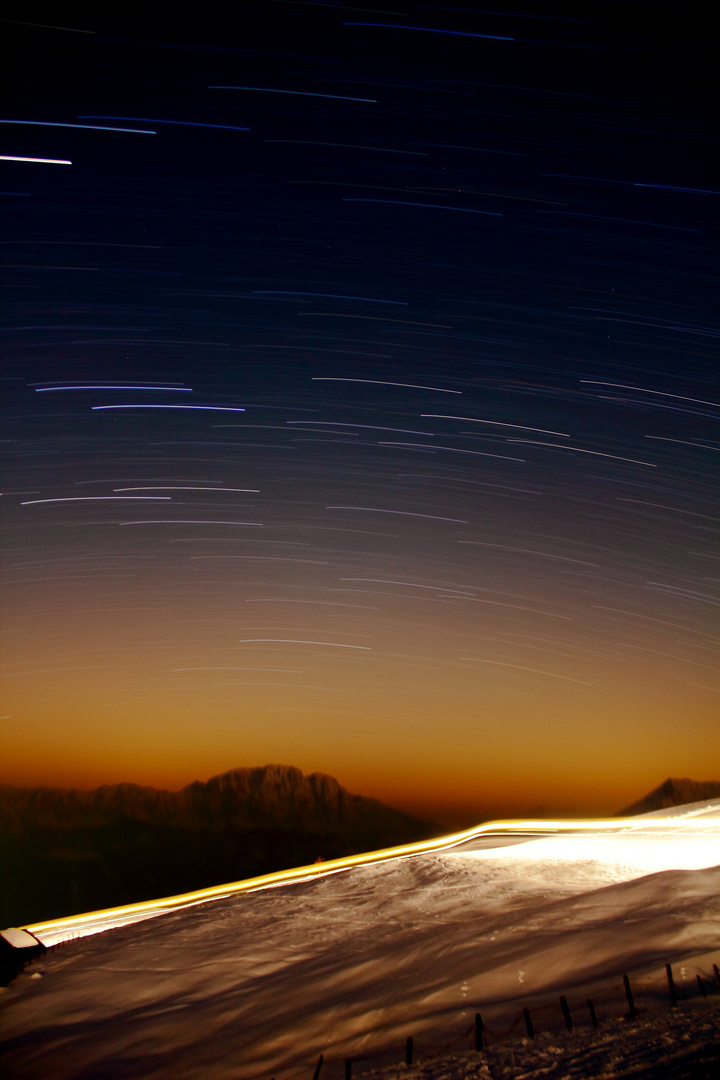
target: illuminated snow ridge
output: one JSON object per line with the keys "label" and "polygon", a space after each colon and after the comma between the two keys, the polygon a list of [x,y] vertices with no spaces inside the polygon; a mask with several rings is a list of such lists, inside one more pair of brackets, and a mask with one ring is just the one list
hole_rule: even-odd
{"label": "illuminated snow ridge", "polygon": [[709,868],[720,863],[720,803],[686,809],[683,814],[590,820],[520,820],[491,822],[448,836],[281,871],[169,897],[32,924],[24,927],[46,945],[95,933],[228,896],[261,890],[336,874],[355,867],[365,867],[427,853],[449,852],[459,858],[475,861],[486,857],[486,851],[452,851],[477,839],[532,838],[533,844],[492,848],[492,857],[508,865],[526,864],[529,873],[536,864],[574,867],[593,863],[618,870],[621,877],[630,879],[664,870]]}

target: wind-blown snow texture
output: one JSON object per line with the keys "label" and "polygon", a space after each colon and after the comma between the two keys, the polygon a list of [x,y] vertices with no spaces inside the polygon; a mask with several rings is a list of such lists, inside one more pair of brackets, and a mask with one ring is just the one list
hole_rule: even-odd
{"label": "wind-blown snow texture", "polygon": [[[386,1074],[453,1079],[465,1076],[621,1076],[623,1052],[639,1076],[705,1077],[705,1060],[717,1060],[718,995],[700,1000],[696,975],[710,988],[720,942],[720,801],[690,810],[695,824],[691,830],[658,829],[658,814],[619,834],[611,829],[510,843],[496,838],[221,900],[89,937],[50,954],[13,983],[4,996],[5,1068],[17,1078],[83,1078],[165,1077],[225,1080],[230,1078],[311,1076],[320,1051],[326,1056],[321,1080],[342,1075],[344,1058],[353,1058],[353,1070],[391,1068]],[[470,1031],[477,1010],[491,1031],[490,1074],[481,1070],[481,1058],[456,1056],[472,1047]],[[622,974],[629,973],[641,1016],[626,1022]],[[669,1008],[664,964],[673,963],[681,1004],[673,1014]],[[523,1045],[521,1007],[532,1008],[538,1041]],[[408,1034],[417,1041],[419,1069],[400,1067]],[[558,994],[566,994],[577,1026],[571,1035],[564,1033]],[[687,1072],[666,1071],[675,1044],[690,1058]],[[457,1055],[426,1070],[427,1046]],[[585,1001],[594,1000],[601,1027],[593,1034]],[[641,1034],[652,1015],[654,1036]],[[497,1047],[503,1030],[512,1041]],[[690,997],[696,1012],[685,1014]]]}

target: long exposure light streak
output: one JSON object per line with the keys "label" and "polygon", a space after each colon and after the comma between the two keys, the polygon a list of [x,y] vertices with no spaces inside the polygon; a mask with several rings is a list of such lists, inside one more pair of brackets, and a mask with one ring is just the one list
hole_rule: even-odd
{"label": "long exposure light streak", "polygon": [[[536,819],[493,821],[459,832],[438,838],[312,864],[173,896],[30,924],[22,927],[47,945],[97,933],[133,922],[152,918],[195,905],[227,897],[324,877],[351,869],[454,848],[480,838],[526,837],[530,839],[554,835],[604,834],[603,855],[609,859],[612,855],[612,839],[641,832],[656,836],[689,833],[698,829],[698,818],[703,811],[694,811],[683,816],[647,818],[630,817],[592,820],[546,820]],[[708,866],[717,855],[717,831],[707,830]]]}

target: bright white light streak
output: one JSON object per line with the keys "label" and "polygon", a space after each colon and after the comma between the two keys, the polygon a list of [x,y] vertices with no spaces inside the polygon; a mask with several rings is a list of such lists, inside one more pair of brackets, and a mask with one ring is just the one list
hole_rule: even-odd
{"label": "bright white light streak", "polygon": [[[342,148],[356,149],[373,152],[382,152],[410,156],[428,156],[428,152],[416,152],[384,148],[372,145],[356,144],[341,144],[334,142],[311,140],[283,139],[263,139],[263,143],[314,145]],[[298,181],[292,180],[287,183],[301,184],[312,183],[332,184],[338,186],[335,181]],[[344,184],[341,186],[363,186],[352,184],[348,185]]]}
{"label": "bright white light streak", "polygon": [[[617,838],[620,858],[625,854],[625,838],[634,835],[641,837],[675,832],[678,836],[698,829],[697,816],[686,815],[682,817],[626,818],[591,820],[521,820],[488,822],[480,826],[447,836],[277,872],[179,895],[32,924],[23,927],[46,945],[92,934],[212,900],[330,875],[358,866],[366,866],[420,854],[436,852],[455,847],[484,836],[570,834],[606,832],[608,841]],[[717,834],[712,832],[707,838],[707,866],[714,866],[717,856]]]}
{"label": "bright white light streak", "polygon": [[502,662],[482,659],[474,657],[460,657],[460,661],[469,661],[496,666],[500,666],[542,675],[547,676],[588,686],[593,684],[584,681],[538,669]]}
{"label": "bright white light streak", "polygon": [[301,291],[279,290],[252,290],[252,295],[302,296],[305,297],[314,297],[336,299],[344,299],[365,302],[377,303],[396,306],[408,306],[408,302],[403,302],[366,297],[362,297],[351,295],[331,294]]}
{"label": "bright white light streak", "polygon": [[647,581],[644,587],[654,591],[658,589],[671,594],[690,599],[694,599],[700,602],[710,604],[714,606],[720,606],[720,600],[715,596],[711,594],[705,594],[695,591],[672,586],[661,582]]}
{"label": "bright white light streak", "polygon": [[248,86],[210,85],[208,89],[242,90],[298,96],[307,96],[347,101],[352,101],[366,103],[377,103],[377,99],[370,99],[329,94],[307,92],[270,88],[263,88]]}
{"label": "bright white light streak", "polygon": [[500,212],[492,212],[458,207],[442,204],[427,204],[416,202],[373,198],[357,197],[342,197],[343,202],[384,204],[437,209],[469,213],[486,216],[505,216]]}
{"label": "bright white light streak", "polygon": [[217,124],[166,119],[118,116],[110,116],[86,114],[79,117],[82,119],[107,119],[137,122],[143,122],[155,124],[162,124],[176,126],[187,126],[226,130],[241,131],[246,132],[250,130],[248,127],[232,125],[221,125]]}
{"label": "bright white light streak", "polygon": [[569,438],[569,434],[516,424],[467,417],[442,414],[421,414],[421,418],[443,418],[489,425],[548,434],[563,437]]}
{"label": "bright white light streak", "polygon": [[479,33],[467,32],[404,24],[384,24],[371,22],[349,21],[344,21],[342,26],[359,26],[379,28],[398,29],[432,33],[441,35],[469,37],[514,42],[515,38],[507,36],[492,35]]}
{"label": "bright white light streak", "polygon": [[266,639],[240,639],[239,643],[280,643],[303,644],[326,646],[367,651],[371,651],[371,647],[366,647],[354,645],[302,639]]}
{"label": "bright white light streak", "polygon": [[342,689],[317,685],[307,684],[283,684],[276,681],[272,682],[240,681],[235,680],[228,682],[220,682],[212,683],[211,686],[219,688],[233,686],[271,688],[277,690],[283,690],[294,689],[312,691],[322,691],[327,692],[342,693]]}
{"label": "bright white light streak", "polygon": [[108,131],[128,133],[138,133],[156,135],[157,132],[146,129],[132,129],[113,127],[86,124],[51,122],[9,119],[0,119],[0,123],[5,124],[12,124],[32,126],[57,127]]}
{"label": "bright white light streak", "polygon": [[527,554],[531,554],[547,558],[554,560],[568,562],[591,567],[596,567],[600,564],[597,563],[549,553],[532,549],[527,549],[505,545],[481,542],[477,541],[460,540],[459,543]]}
{"label": "bright white light streak", "polygon": [[[343,313],[322,311],[296,311],[296,317],[315,317],[315,316],[353,319],[375,321],[380,321],[406,325],[415,325],[432,328],[453,329],[452,325],[446,324],[436,324],[423,321],[389,318],[381,317],[373,315],[366,315],[344,312]],[[378,380],[356,380],[369,382]],[[348,379],[342,381],[352,381]]]}
{"label": "bright white light streak", "polygon": [[129,384],[96,383],[87,385],[73,384],[54,386],[47,386],[36,388],[34,392],[55,392],[75,390],[114,390],[129,391],[127,390],[162,392],[193,392],[192,388]]}
{"label": "bright white light streak", "polygon": [[336,506],[325,506],[329,510],[342,510],[379,513],[384,514],[417,518],[456,523],[468,524],[467,520],[442,517],[425,514],[375,508],[352,506]]}
{"label": "bright white light streak", "polygon": [[493,606],[497,606],[519,610],[565,621],[575,621],[572,617],[562,615],[541,609],[536,609],[521,605],[512,604],[475,597],[469,597],[473,602]]}
{"label": "bright white light streak", "polygon": [[615,501],[640,505],[667,510],[673,512],[695,517],[716,522],[720,521],[720,518],[710,516],[672,506],[665,504],[656,504],[652,502],[643,500],[621,497],[616,497]]}
{"label": "bright white light streak", "polygon": [[21,502],[21,505],[33,505],[43,503],[57,503],[85,501],[171,501],[171,496],[105,496],[95,497],[89,496],[87,497],[78,497],[46,498]]}
{"label": "bright white light streak", "polygon": [[621,384],[596,380],[579,380],[583,384],[603,386],[618,388],[659,396],[663,396],[683,401],[706,405],[711,407],[720,409],[720,404],[702,399],[697,399],[680,395],[643,388],[626,384]]}
{"label": "bright white light streak", "polygon": [[[280,562],[310,565],[320,565],[325,566],[330,564],[328,560],[299,559],[295,558],[274,556],[242,555],[232,556],[213,555],[203,556],[191,557],[190,561],[195,561],[225,559],[234,559],[240,561],[267,562]],[[214,538],[204,537],[200,538],[201,542],[206,542]],[[272,543],[269,541],[259,541],[259,543]]]}
{"label": "bright white light streak", "polygon": [[174,524],[207,525],[221,525],[262,527],[262,523],[253,522],[223,521],[195,519],[159,519],[155,520],[132,521],[118,522],[119,526],[126,526],[150,524]]}
{"label": "bright white light streak", "polygon": [[525,459],[513,456],[496,454],[488,452],[475,451],[433,444],[419,444],[406,442],[386,441],[378,441],[379,446],[405,447],[415,449],[435,451],[445,451],[473,456],[480,456],[497,459],[514,461],[524,463]]}
{"label": "bright white light streak", "polygon": [[171,669],[173,673],[193,671],[254,671],[267,672],[290,673],[303,673],[302,669],[283,669],[251,667],[229,666],[202,666],[198,667],[188,667],[177,669]]}
{"label": "bright white light streak", "polygon": [[428,390],[436,392],[456,394],[461,395],[461,391],[446,389],[415,384],[409,384],[397,382],[354,378],[330,377],[312,377],[310,381],[323,381],[344,382],[391,386],[424,390]]}
{"label": "bright white light streak", "polygon": [[123,409],[180,409],[191,410],[224,411],[242,412],[246,411],[244,407],[219,406],[215,405],[193,405],[153,403],[155,404],[117,404],[93,406],[92,411]]}
{"label": "bright white light streak", "polygon": [[706,444],[699,443],[685,440],[681,440],[658,436],[645,435],[645,439],[651,439],[657,441],[663,441],[688,446],[695,448],[720,452],[720,447],[711,446]]}
{"label": "bright white light streak", "polygon": [[676,661],[700,667],[715,672],[720,673],[720,668],[688,659],[688,658],[645,647],[630,643],[618,642],[619,647],[633,649]]}
{"label": "bright white light streak", "polygon": [[89,30],[59,26],[52,24],[40,24],[32,22],[10,19],[5,19],[2,21],[18,25],[30,26],[57,30],[67,32],[89,35],[94,36],[97,32]]}
{"label": "bright white light streak", "polygon": [[637,459],[633,459],[601,452],[593,451],[564,444],[550,444],[533,440],[517,439],[508,439],[509,442],[527,445],[531,445],[543,447],[564,449],[582,453],[636,464],[644,466],[656,468],[656,464],[644,462]]}
{"label": "bright white light streak", "polygon": [[22,676],[49,673],[53,673],[63,671],[77,671],[109,669],[111,665],[106,664],[104,665],[90,665],[57,667],[53,667],[46,669],[37,669],[5,673],[0,676],[0,678],[18,677]]}
{"label": "bright white light streak", "polygon": [[115,491],[133,491],[156,490],[187,490],[198,491],[255,493],[259,493],[259,489],[243,489],[207,486],[191,486],[187,485],[179,486],[172,485],[154,486],[131,487],[127,487],[112,489]]}
{"label": "bright white light streak", "polygon": [[20,162],[31,163],[37,163],[61,165],[72,165],[72,161],[65,159],[53,159],[34,157],[7,155],[0,155],[0,160]]}
{"label": "bright white light streak", "polygon": [[386,431],[401,433],[414,434],[432,437],[434,433],[409,429],[401,429],[394,427],[390,427],[346,422],[330,421],[304,420],[296,421],[286,421],[286,425],[308,425],[332,427],[356,428],[360,429]]}
{"label": "bright white light streak", "polygon": [[[172,390],[188,390],[182,383],[166,383],[159,386],[135,380],[130,388],[128,384],[122,384],[124,389],[129,388]],[[71,242],[84,246],[138,247],[144,247],[162,249],[156,246],[144,245],[94,244],[84,244],[84,242]],[[114,388],[117,380],[95,380],[95,385],[100,389]],[[51,380],[43,380],[43,381],[27,383],[28,387],[52,387],[57,384]],[[82,387],[84,380],[63,380],[62,387]],[[55,243],[53,240],[45,243]],[[57,330],[64,327],[56,327]]]}
{"label": "bright white light streak", "polygon": [[390,579],[379,579],[359,577],[342,577],[341,581],[365,582],[374,583],[383,583],[439,592],[467,596],[471,598],[475,598],[475,592],[457,590],[447,586],[433,586],[407,582]]}
{"label": "bright white light streak", "polygon": [[659,624],[681,629],[684,631],[699,634],[704,632],[699,629],[694,629],[685,625],[658,619],[641,613],[629,611],[625,609],[620,609],[598,605],[589,605],[594,609],[608,611],[618,613],[645,620],[659,623]]}
{"label": "bright white light streak", "polygon": [[244,600],[247,603],[258,603],[256,602],[269,603],[298,604],[321,606],[341,607],[365,610],[380,610],[378,607],[369,605],[361,605],[337,602],[332,602],[309,600],[304,600],[285,598],[253,598]]}

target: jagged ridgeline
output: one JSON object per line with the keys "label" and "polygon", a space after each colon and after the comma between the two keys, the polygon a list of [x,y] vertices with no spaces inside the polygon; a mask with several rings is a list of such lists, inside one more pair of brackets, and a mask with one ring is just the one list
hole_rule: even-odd
{"label": "jagged ridgeline", "polygon": [[270,765],[257,768],[239,768],[173,792],[130,784],[105,786],[89,791],[0,786],[0,926],[13,926],[183,892],[309,863],[405,843],[440,834],[436,823],[412,817],[372,799],[349,793],[332,777],[317,772],[307,776],[291,766]]}
{"label": "jagged ridgeline", "polygon": [[669,778],[641,799],[618,812],[618,816],[630,816],[662,810],[677,806],[713,799],[720,798],[720,781],[697,781],[687,778]]}

